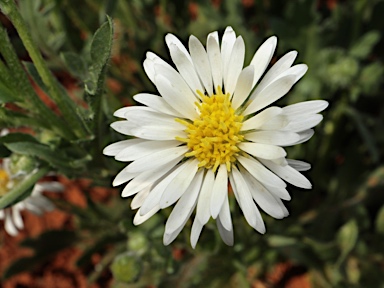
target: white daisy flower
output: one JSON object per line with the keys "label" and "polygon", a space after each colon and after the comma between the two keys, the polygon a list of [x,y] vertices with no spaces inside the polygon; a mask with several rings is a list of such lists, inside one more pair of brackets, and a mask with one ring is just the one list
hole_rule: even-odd
{"label": "white daisy flower", "polygon": [[237,36],[229,26],[225,31],[220,46],[218,32],[209,33],[205,48],[194,35],[189,38],[189,52],[175,35],[168,34],[165,38],[175,69],[155,54],[148,51],[143,67],[161,95],[145,93],[135,95],[134,99],[145,106],[124,107],[116,111],[114,115],[127,120],[112,123],[111,127],[120,133],[136,137],[111,144],[104,149],[104,155],[114,156],[116,160],[130,162],[116,177],[113,182],[114,186],[129,182],[122,191],[122,197],[135,195],[131,204],[132,209],[139,209],[134,219],[134,225],[141,224],[161,209],[176,204],[166,223],[163,241],[166,246],[176,238],[196,208],[191,234],[191,246],[195,247],[203,227],[211,217],[215,219],[222,239],[228,245],[233,245],[233,230],[229,207],[228,190],[229,183],[247,222],[260,233],[265,233],[265,227],[259,208],[278,220],[289,214],[281,200],[290,200],[286,182],[305,189],[311,188],[311,184],[299,171],[310,170],[310,164],[301,161],[286,159],[286,152],[282,147],[298,144],[307,141],[314,133],[312,129],[323,119],[318,113],[326,108],[328,103],[322,100],[307,101],[282,108],[270,105],[285,95],[307,70],[306,64],[292,65],[297,55],[296,51],[289,52],[273,65],[261,80],[275,50],[278,39],[274,36],[266,40],[256,52],[249,66],[244,68],[245,45],[241,36]]}
{"label": "white daisy flower", "polygon": [[[0,220],[4,220],[4,227],[7,233],[12,236],[16,236],[24,227],[21,211],[27,210],[35,214],[40,215],[47,211],[53,210],[54,206],[52,202],[41,193],[45,191],[57,192],[61,192],[65,189],[61,183],[54,181],[42,182],[35,184],[31,193],[28,197],[12,206],[0,210]],[[10,159],[6,157],[0,165],[0,196],[4,195],[14,187],[18,183],[24,179],[27,175],[26,173],[19,173],[13,174],[9,168]]]}

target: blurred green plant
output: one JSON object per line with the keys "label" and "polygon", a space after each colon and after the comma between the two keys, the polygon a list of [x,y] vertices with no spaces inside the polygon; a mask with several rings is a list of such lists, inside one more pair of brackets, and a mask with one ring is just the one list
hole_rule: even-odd
{"label": "blurred green plant", "polygon": [[[114,199],[107,204],[94,202],[89,196],[86,210],[58,200],[56,205],[77,216],[76,242],[64,241],[67,245],[76,245],[85,251],[77,264],[81,267],[87,266],[94,253],[102,253],[101,270],[89,275],[90,282],[97,281],[103,270],[111,269],[115,279],[112,287],[143,287],[151,285],[162,287],[248,287],[260,280],[271,287],[279,285],[266,277],[278,263],[290,263],[309,274],[314,287],[383,287],[384,259],[382,245],[384,238],[384,170],[383,162],[384,136],[384,52],[384,0],[342,1],[299,0],[291,1],[152,1],[57,0],[18,1],[18,11],[12,1],[0,0],[0,8],[11,20],[33,63],[29,61],[15,36],[9,40],[7,29],[0,28],[0,127],[30,127],[35,137],[17,132],[0,138],[1,157],[8,157],[11,153],[28,156],[38,163],[40,169],[56,171],[70,177],[84,177],[92,179],[95,185],[109,185],[110,179],[121,166],[101,156],[101,148],[120,137],[109,130],[108,124],[113,121],[112,113],[123,104],[133,104],[132,96],[139,91],[154,91],[141,66],[146,51],[152,50],[167,59],[163,35],[174,31],[184,42],[191,33],[201,39],[210,32],[231,25],[247,42],[246,47],[257,47],[268,35],[277,34],[279,41],[277,55],[293,49],[299,50],[299,60],[310,66],[308,73],[280,103],[287,104],[313,99],[327,99],[331,104],[321,126],[316,128],[316,135],[305,145],[288,148],[290,158],[309,160],[313,168],[308,174],[314,184],[313,191],[305,192],[291,187],[292,201],[287,205],[292,215],[280,222],[263,214],[267,228],[266,236],[259,235],[246,225],[235,205],[231,206],[235,230],[235,245],[232,249],[222,244],[213,223],[207,225],[196,250],[190,248],[186,228],[171,247],[162,247],[163,222],[169,211],[160,212],[138,228],[134,228],[128,200]],[[81,88],[71,98],[54,75],[63,71],[70,74]],[[54,113],[38,97],[29,79],[33,80],[56,104],[61,113]],[[11,266],[5,276],[32,268],[26,259]],[[37,263],[47,259],[36,252],[32,262]],[[29,246],[38,251],[38,241],[31,241]],[[252,57],[254,50],[246,51],[246,62]],[[0,207],[11,204],[2,197]],[[125,275],[131,267],[136,273]]]}

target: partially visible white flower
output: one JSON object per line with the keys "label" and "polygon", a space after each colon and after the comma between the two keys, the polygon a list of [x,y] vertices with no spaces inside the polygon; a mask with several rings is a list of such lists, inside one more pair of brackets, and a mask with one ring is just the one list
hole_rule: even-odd
{"label": "partially visible white flower", "polygon": [[173,62],[177,70],[153,53],[148,52],[143,65],[148,76],[162,96],[146,93],[136,94],[133,99],[147,106],[125,107],[117,110],[114,115],[126,120],[112,123],[111,127],[122,134],[137,137],[111,144],[104,149],[104,155],[114,156],[117,161],[132,162],[114,178],[113,186],[129,182],[122,191],[122,197],[135,195],[131,204],[132,209],[139,209],[134,219],[134,225],[141,224],[161,209],[176,204],[166,223],[163,241],[165,245],[171,243],[178,235],[196,208],[191,234],[191,245],[195,247],[203,227],[211,217],[216,220],[220,235],[226,244],[233,245],[233,230],[228,197],[228,184],[230,183],[236,199],[249,225],[262,234],[266,231],[259,208],[278,220],[289,214],[281,200],[291,200],[284,181],[302,188],[311,189],[311,183],[299,171],[310,170],[310,164],[301,161],[286,159],[286,153],[283,147],[302,143],[310,139],[314,133],[313,129],[323,118],[319,113],[327,107],[328,103],[322,100],[307,101],[282,108],[270,105],[284,96],[307,71],[306,64],[293,65],[297,55],[296,51],[288,52],[265,73],[274,53],[278,40],[274,35],[266,40],[256,52],[249,66],[244,68],[245,49],[244,40],[229,27],[225,31],[220,45],[218,32],[208,34],[206,49],[193,34],[189,39],[189,52],[176,36],[168,34],[165,38]]}
{"label": "partially visible white flower", "polygon": [[[40,215],[47,211],[53,210],[54,206],[52,202],[42,194],[44,191],[57,192],[61,192],[65,189],[61,183],[54,181],[48,182],[40,182],[35,184],[31,193],[30,196],[10,207],[0,210],[0,220],[4,220],[4,227],[7,233],[12,236],[16,236],[20,230],[24,228],[24,225],[21,213],[24,209],[38,215]],[[9,168],[10,159],[6,158],[0,166],[0,196],[5,194],[13,188],[14,186],[25,178],[27,174],[21,172],[13,174]]]}

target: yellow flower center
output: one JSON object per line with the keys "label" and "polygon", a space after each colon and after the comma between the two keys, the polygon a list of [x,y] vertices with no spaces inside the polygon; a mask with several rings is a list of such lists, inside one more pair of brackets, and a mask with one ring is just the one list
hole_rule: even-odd
{"label": "yellow flower center", "polygon": [[10,189],[6,188],[8,187],[9,179],[10,181],[8,173],[3,169],[0,168],[0,196],[1,196],[5,195],[8,191]]}
{"label": "yellow flower center", "polygon": [[213,169],[214,173],[221,164],[226,164],[227,171],[230,171],[232,163],[236,161],[236,155],[240,150],[236,145],[244,139],[243,135],[239,135],[242,124],[243,116],[235,114],[235,110],[232,107],[229,94],[223,94],[219,86],[218,93],[211,96],[207,96],[197,91],[203,101],[195,103],[200,113],[200,117],[192,123],[182,119],[175,119],[180,123],[186,126],[187,138],[176,137],[177,140],[185,142],[190,149],[185,155],[187,157],[194,157],[199,160],[199,167],[204,167],[207,169]]}

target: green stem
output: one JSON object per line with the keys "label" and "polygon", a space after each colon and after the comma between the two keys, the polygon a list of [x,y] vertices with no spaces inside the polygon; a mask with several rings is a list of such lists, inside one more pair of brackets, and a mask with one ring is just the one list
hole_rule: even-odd
{"label": "green stem", "polygon": [[14,188],[2,197],[0,199],[0,209],[2,209],[6,207],[14,202],[20,197],[22,196],[24,192],[30,188],[42,177],[49,171],[49,167],[44,167],[35,172],[35,173],[31,174],[21,182],[17,184]]}
{"label": "green stem", "polygon": [[87,138],[89,135],[85,124],[77,112],[73,101],[65,94],[61,90],[56,80],[47,66],[39,50],[35,44],[27,27],[25,22],[22,18],[13,0],[0,0],[0,7],[3,13],[7,15],[16,29],[38,72],[42,80],[48,89],[49,95],[56,103],[60,109],[64,118],[68,123],[76,135],[81,138]]}

